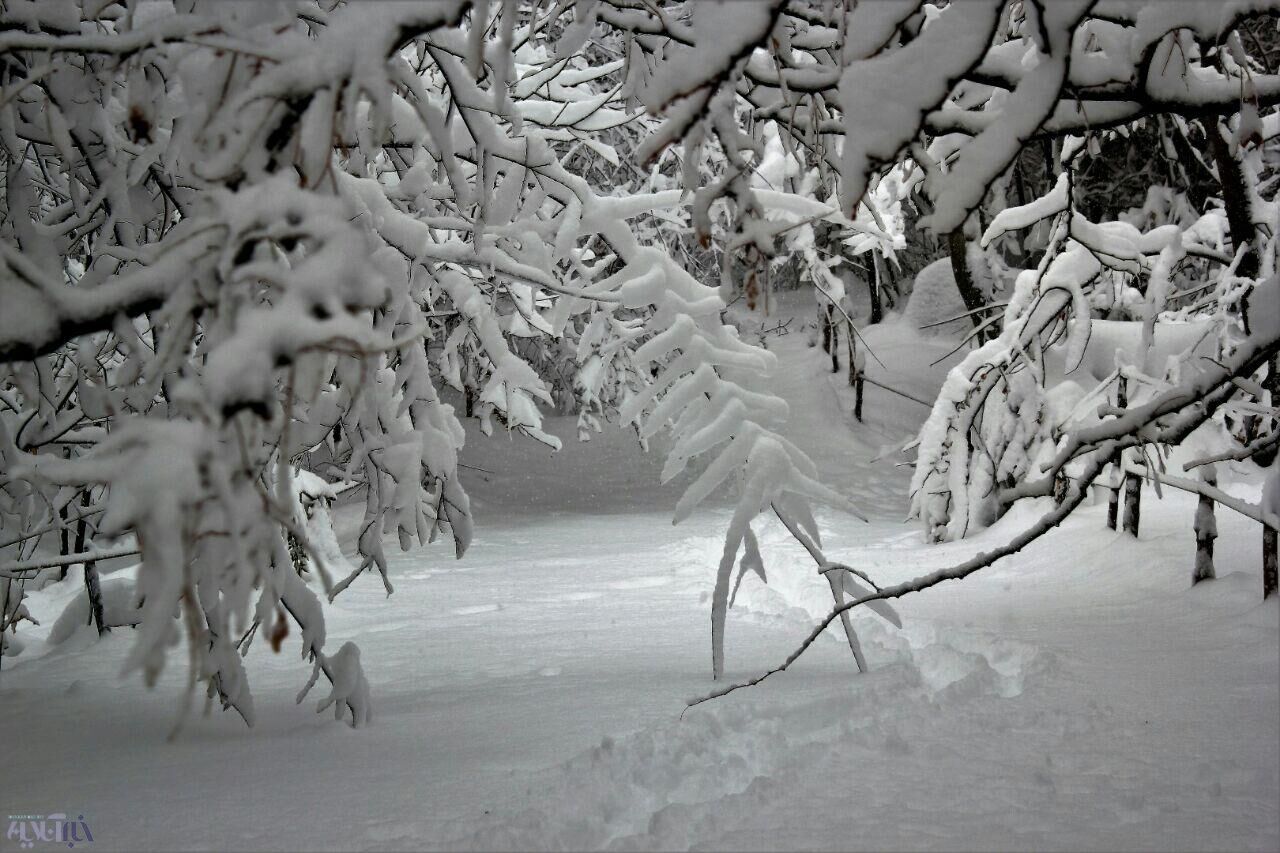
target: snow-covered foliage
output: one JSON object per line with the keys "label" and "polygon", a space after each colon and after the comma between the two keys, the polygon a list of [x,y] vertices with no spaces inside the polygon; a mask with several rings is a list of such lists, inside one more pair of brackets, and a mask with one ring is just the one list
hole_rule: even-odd
{"label": "snow-covered foliage", "polygon": [[[1118,5],[1114,9],[1060,4],[1015,10],[976,62],[950,90],[948,108],[932,114],[919,126],[929,139],[910,153],[924,171],[934,228],[954,229],[983,201],[985,189],[1023,145],[1036,139],[1061,140],[1057,180],[1043,197],[998,211],[981,236],[982,246],[1038,226],[1051,236],[1036,270],[1022,272],[1003,315],[1000,338],[973,351],[951,374],[923,431],[912,489],[913,508],[932,538],[956,538],[991,522],[1018,496],[1087,488],[1078,478],[1088,454],[1110,453],[1112,448],[1074,447],[1073,434],[1118,414],[1106,408],[1120,386],[1121,407],[1149,402],[1164,392],[1186,394],[1187,413],[1199,411],[1196,421],[1234,409],[1224,398],[1210,403],[1188,390],[1203,378],[1202,366],[1255,347],[1250,388],[1257,400],[1244,406],[1257,414],[1276,401],[1261,388],[1275,368],[1265,366],[1276,346],[1249,327],[1249,294],[1274,275],[1277,218],[1271,174],[1276,156],[1274,81],[1248,53],[1236,28],[1249,14],[1270,8]],[[1181,192],[1152,185],[1143,204],[1112,221],[1092,222],[1076,207],[1080,169],[1112,127],[1154,117],[1201,120],[1211,148],[1227,152],[1212,165],[1224,187],[1198,211]],[[1154,451],[1147,420],[1121,421],[1139,449],[1126,453],[1126,466]],[[1092,101],[1090,91],[1126,92],[1125,103]],[[1234,193],[1247,212],[1242,222],[1231,222]],[[954,19],[955,39],[975,22]],[[1140,72],[1132,62],[1139,55],[1155,60]],[[946,26],[948,9],[925,32]],[[1166,431],[1175,445],[1189,430]]]}
{"label": "snow-covered foliage", "polygon": [[[1263,353],[1276,346],[1247,333],[1242,297],[1275,274],[1274,245],[1267,236],[1277,233],[1276,204],[1257,198],[1252,206],[1263,244],[1253,249],[1259,261],[1248,276],[1239,275],[1243,251],[1232,256],[1224,209],[1214,207],[1190,223],[1150,224],[1144,231],[1129,221],[1089,222],[1072,204],[1073,163],[1083,149],[1083,140],[1071,136],[1065,143],[1063,170],[1051,193],[1024,206],[1006,209],[996,216],[983,236],[984,245],[1008,232],[1051,219],[1054,237],[1037,270],[1021,272],[1004,315],[1000,338],[974,351],[953,370],[922,433],[913,487],[913,508],[933,539],[956,538],[997,518],[1019,492],[1013,487],[1025,481],[1076,477],[1082,461],[1073,452],[1066,468],[1060,452],[1076,429],[1095,426],[1119,383],[1122,406],[1148,402],[1162,392],[1176,391],[1201,375],[1200,367],[1257,344]],[[1189,397],[1187,406],[1202,409],[1199,397]],[[1264,145],[1249,155],[1260,165]]]}
{"label": "snow-covered foliage", "polygon": [[[569,346],[587,429],[613,414],[646,435],[672,427],[671,475],[698,456],[712,459],[676,509],[679,518],[726,479],[742,486],[713,606],[715,672],[719,674],[729,571],[756,515],[776,502],[807,518],[802,499],[845,500],[817,483],[813,464],[776,434],[787,407],[754,387],[773,361],[722,324],[718,289],[695,280],[660,247],[638,240],[636,221],[682,204],[680,189],[645,192],[588,183],[582,157],[618,164],[619,127],[639,117],[625,97],[682,89],[673,61],[646,78],[642,62],[599,61],[600,53],[634,51],[651,17],[623,6],[608,11],[612,33],[593,33],[600,9],[511,3],[376,4],[163,2],[121,5],[69,1],[7,4],[0,48],[5,60],[0,126],[7,165],[0,261],[0,388],[6,630],[23,618],[22,591],[47,568],[135,552],[142,556],[133,596],[141,614],[128,666],[154,683],[178,638],[186,636],[194,681],[252,723],[253,707],[240,660],[256,636],[292,619],[302,634],[302,655],[335,684],[330,703],[359,724],[369,713],[355,647],[327,656],[322,604],[371,571],[391,593],[384,536],[407,548],[446,535],[460,555],[471,540],[472,519],[456,465],[464,430],[444,388],[459,391],[487,433],[498,427],[556,447],[539,411],[552,400],[547,381],[521,353]],[[321,505],[337,481],[365,501],[353,565],[339,552]],[[42,562],[37,552],[70,524],[81,523],[83,549]],[[748,220],[726,249],[770,253],[773,238]],[[764,37],[775,24],[772,12],[742,16],[744,36]],[[715,193],[693,199],[694,224],[708,219]],[[764,211],[743,181],[728,179],[753,211]],[[693,24],[720,18],[698,7]]]}
{"label": "snow-covered foliage", "polygon": [[[472,516],[457,464],[465,416],[524,441],[559,447],[542,414],[552,404],[576,408],[584,438],[611,420],[672,439],[665,476],[700,469],[675,509],[678,521],[725,483],[737,495],[711,598],[713,675],[720,677],[734,565],[765,575],[751,522],[773,512],[832,579],[858,572],[826,561],[809,501],[851,508],[781,431],[789,410],[763,383],[776,361],[724,322],[724,308],[741,294],[752,311],[769,309],[769,269],[792,255],[822,300],[836,308],[845,296],[837,266],[869,253],[878,279],[903,244],[904,204],[913,193],[930,206],[921,222],[955,236],[1027,144],[1057,139],[1061,179],[1043,199],[998,213],[983,242],[1047,220],[1049,237],[1038,266],[1019,275],[998,336],[970,353],[943,390],[920,442],[914,505],[934,536],[960,536],[1020,495],[1048,494],[1074,464],[1087,484],[1101,459],[1125,448],[1178,441],[1244,388],[1255,397],[1247,441],[1259,440],[1261,367],[1276,354],[1274,160],[1280,80],[1249,55],[1236,31],[1247,17],[1276,10],[1263,0],[1218,5],[1131,0],[1034,3],[629,2],[285,2],[10,0],[0,15],[0,142],[6,157],[0,243],[0,637],[25,617],[24,590],[55,568],[82,564],[88,597],[101,603],[94,562],[138,553],[136,639],[126,665],[152,684],[184,636],[194,683],[252,723],[253,705],[241,659],[261,631],[277,649],[291,619],[301,633],[301,654],[333,687],[321,705],[358,724],[370,718],[370,695],[356,646],[325,652],[324,604],[369,571],[391,592],[386,540],[406,549],[446,537],[460,556],[472,539]],[[1159,194],[1127,219],[1094,223],[1073,209],[1072,174],[1093,133],[1157,115],[1202,125],[1245,193],[1191,212]],[[1139,320],[1139,345],[1100,382],[1057,390],[1046,379],[1059,350],[1068,375],[1089,358],[1095,314]],[[1157,345],[1169,320],[1207,322],[1213,361],[1166,359]],[[327,507],[342,492],[365,504],[353,558],[340,551]],[[1128,412],[1096,423],[1084,413],[1119,376],[1131,386]],[[844,602],[850,582],[832,580],[833,618],[883,591]],[[694,256],[719,253],[718,283]]]}

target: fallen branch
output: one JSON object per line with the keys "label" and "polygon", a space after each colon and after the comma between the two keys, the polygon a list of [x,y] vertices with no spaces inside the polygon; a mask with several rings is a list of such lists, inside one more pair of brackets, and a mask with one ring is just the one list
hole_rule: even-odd
{"label": "fallen branch", "polygon": [[[897,598],[927,589],[948,580],[960,580],[1023,548],[1060,523],[1080,504],[1087,493],[1085,483],[1073,484],[1066,499],[1032,526],[1009,542],[993,551],[982,553],[952,568],[942,569],[914,580],[886,588],[835,607],[813,628],[809,634],[782,664],[751,679],[730,684],[686,703],[690,707],[727,695],[740,689],[757,685],[772,675],[785,671],[802,655],[833,622],[854,608],[873,602]],[[1105,462],[1095,462],[1087,482],[1091,482],[1105,466]]]}

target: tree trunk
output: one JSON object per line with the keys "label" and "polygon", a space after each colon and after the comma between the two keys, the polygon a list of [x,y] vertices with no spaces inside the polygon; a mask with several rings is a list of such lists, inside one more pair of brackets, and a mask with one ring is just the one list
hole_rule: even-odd
{"label": "tree trunk", "polygon": [[[1210,497],[1200,495],[1194,521],[1196,544],[1196,555],[1192,581],[1192,586],[1204,580],[1210,580],[1216,577],[1213,561],[1214,544],[1217,534],[1215,503]],[[1217,476],[1212,464],[1201,467],[1201,479],[1207,486],[1217,486]]]}
{"label": "tree trunk", "polygon": [[901,299],[901,289],[894,266],[884,262],[881,281],[881,301],[889,308],[895,307]]}
{"label": "tree trunk", "polygon": [[[95,561],[86,561],[84,565],[84,581],[92,618],[100,636],[110,629],[105,624],[103,604],[98,574]],[[82,516],[78,521],[75,547],[78,554],[84,552],[88,544],[87,539],[88,520]],[[87,489],[81,493],[81,506],[86,509],[90,504],[90,493]]]}
{"label": "tree trunk", "polygon": [[[1267,400],[1260,402],[1275,409],[1280,405],[1280,359],[1274,354],[1268,362],[1267,375],[1261,384],[1267,393]],[[1252,460],[1262,468],[1270,467],[1277,455],[1277,446],[1272,446],[1254,454]],[[1257,431],[1260,435],[1268,431],[1280,430],[1280,420],[1273,418],[1269,418],[1270,423],[1265,429],[1260,426]],[[1259,418],[1259,422],[1265,419]]]}
{"label": "tree trunk", "polygon": [[[1257,232],[1254,224],[1250,190],[1242,164],[1216,126],[1212,125],[1206,128],[1219,179],[1228,220],[1229,230],[1233,252],[1246,243],[1250,247],[1237,266],[1237,275],[1249,278],[1257,277],[1259,269],[1259,257],[1256,249],[1257,241]],[[1257,437],[1262,419],[1256,415],[1248,415],[1245,419],[1247,441]],[[1246,335],[1250,333],[1248,294],[1241,302],[1241,318]]]}
{"label": "tree trunk", "polygon": [[1246,242],[1250,244],[1250,249],[1241,260],[1236,273],[1243,277],[1253,278],[1257,276],[1259,267],[1256,249],[1256,232],[1253,220],[1249,187],[1240,160],[1231,152],[1229,143],[1223,138],[1217,128],[1212,126],[1207,129],[1211,148],[1217,168],[1233,246],[1233,250]]}
{"label": "tree trunk", "polygon": [[1107,527],[1113,531],[1118,529],[1119,504],[1120,492],[1120,480],[1119,467],[1120,457],[1117,453],[1112,462],[1113,470],[1112,480],[1113,484],[1110,488],[1110,494],[1108,506]]}
{"label": "tree trunk", "polygon": [[847,344],[848,376],[849,385],[855,390],[854,417],[858,422],[862,422],[862,410],[863,388],[864,384],[858,363],[854,330],[850,327]]}
{"label": "tree trunk", "polygon": [[[948,234],[948,242],[951,265],[958,290],[967,310],[971,312],[970,318],[975,328],[980,327],[984,318],[980,310],[986,306],[986,301],[978,288],[968,261],[967,252],[967,242],[962,225]],[[985,341],[985,335],[979,335],[979,344]]]}
{"label": "tree trunk", "polygon": [[856,344],[854,331],[851,326],[847,331],[846,350],[848,383],[852,388],[856,383],[857,374],[856,363]]}
{"label": "tree trunk", "polygon": [[1263,530],[1263,594],[1265,599],[1275,596],[1280,585],[1278,578],[1278,568],[1280,564],[1278,560],[1278,542],[1277,529],[1264,525]]}
{"label": "tree trunk", "polygon": [[84,574],[86,590],[90,604],[92,619],[97,631],[100,636],[109,631],[109,627],[105,624],[104,607],[101,592],[98,572],[94,561],[89,561],[84,564]]}
{"label": "tree trunk", "polygon": [[1113,471],[1108,506],[1107,525],[1109,530],[1118,530],[1121,477],[1120,470],[1121,454],[1117,453],[1113,456],[1112,463]]}
{"label": "tree trunk", "polygon": [[1125,474],[1125,483],[1123,526],[1123,530],[1136,538],[1139,534],[1141,489],[1142,481],[1139,476],[1132,474]]}
{"label": "tree trunk", "polygon": [[[1234,250],[1248,241],[1250,248],[1237,265],[1237,275],[1254,279],[1259,273],[1259,259],[1249,183],[1240,160],[1231,150],[1229,145],[1215,125],[1207,128],[1211,148],[1217,169]],[[1277,590],[1277,530],[1263,524],[1263,572],[1264,598],[1275,595]],[[1265,385],[1274,401],[1276,392],[1275,363],[1274,357],[1269,364],[1269,374]],[[1250,331],[1248,295],[1241,303],[1241,318],[1247,335]],[[1250,432],[1256,432],[1260,418],[1251,425]]]}
{"label": "tree trunk", "polygon": [[[61,524],[59,539],[59,556],[65,556],[71,553],[70,546],[69,509],[71,500],[59,507],[58,514]],[[59,581],[65,580],[69,567],[64,564],[59,571]],[[63,454],[64,459],[70,457],[70,447],[64,447]]]}
{"label": "tree trunk", "polygon": [[[60,547],[59,556],[65,556],[71,553],[70,548],[70,531],[68,523],[69,519],[69,509],[70,501],[59,509],[58,513],[62,526],[60,533]],[[65,568],[62,576],[65,576]]]}
{"label": "tree trunk", "polygon": [[[71,553],[70,548],[69,508],[70,502],[60,508],[58,514],[63,526],[60,531],[59,556],[65,556]],[[68,566],[64,565],[59,569],[59,581],[65,580],[68,570]]]}
{"label": "tree trunk", "polygon": [[824,337],[827,347],[827,351],[831,357],[831,367],[832,373],[839,373],[838,357],[839,329],[834,317],[835,313],[834,306],[829,304],[826,309],[826,321],[827,333]]}
{"label": "tree trunk", "polygon": [[[1116,451],[1113,455],[1111,461],[1112,470],[1107,522],[1108,529],[1118,530],[1121,487],[1124,481],[1123,472],[1123,455],[1121,451]],[[1123,376],[1117,380],[1117,393],[1116,402],[1117,408],[1122,409],[1127,408],[1127,382]]]}
{"label": "tree trunk", "polygon": [[883,319],[882,286],[886,279],[885,264],[884,260],[878,251],[872,251],[874,270],[874,278],[868,282],[870,306],[870,323],[874,325],[880,323]]}

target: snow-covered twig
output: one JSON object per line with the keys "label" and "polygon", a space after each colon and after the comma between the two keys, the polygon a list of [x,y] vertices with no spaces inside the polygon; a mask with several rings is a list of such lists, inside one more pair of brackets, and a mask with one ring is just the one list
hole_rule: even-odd
{"label": "snow-covered twig", "polygon": [[123,546],[116,548],[105,548],[63,555],[56,557],[37,558],[0,564],[0,577],[19,579],[28,573],[44,569],[137,555],[142,552],[135,546]]}
{"label": "snow-covered twig", "polygon": [[1209,484],[1201,480],[1194,480],[1167,474],[1150,465],[1130,462],[1124,465],[1125,472],[1149,479],[1162,485],[1168,485],[1183,491],[1207,497],[1244,516],[1267,526],[1280,529],[1280,518],[1266,510],[1263,506],[1238,498],[1227,493],[1220,488]]}

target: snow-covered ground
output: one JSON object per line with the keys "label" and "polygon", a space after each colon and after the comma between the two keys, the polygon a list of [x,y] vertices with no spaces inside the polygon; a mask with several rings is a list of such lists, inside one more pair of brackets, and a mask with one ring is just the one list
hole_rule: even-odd
{"label": "snow-covered ground", "polygon": [[[261,644],[247,659],[259,721],[250,731],[233,714],[194,715],[173,743],[164,738],[178,714],[187,676],[177,654],[155,691],[117,675],[131,637],[124,629],[98,643],[84,630],[57,646],[44,642],[57,615],[80,588],[76,577],[32,596],[30,608],[43,626],[23,632],[28,648],[0,674],[1,807],[8,813],[83,813],[98,849],[732,848],[737,849],[1277,849],[1280,845],[1280,605],[1262,602],[1257,524],[1220,510],[1219,580],[1190,589],[1193,502],[1182,494],[1144,495],[1142,545],[1104,528],[1105,506],[1087,507],[1048,537],[984,573],[898,602],[902,631],[865,614],[856,618],[873,670],[859,677],[840,637],[828,635],[788,673],[685,712],[685,701],[710,689],[709,596],[728,511],[709,507],[676,528],[668,520],[680,484],[657,486],[660,458],[639,455],[621,432],[529,462],[523,447],[471,437],[466,456],[479,523],[474,545],[460,562],[442,548],[402,555],[391,564],[396,593],[388,600],[372,577],[346,592],[330,610],[328,647],[357,641],[375,697],[373,725],[355,731],[292,701],[308,674],[291,636],[278,656]],[[990,530],[965,542],[925,547],[918,525],[904,522],[908,470],[893,453],[927,414],[917,403],[869,387],[866,426],[851,426],[849,390],[800,331],[769,341],[782,360],[775,388],[793,407],[792,439],[811,452],[825,478],[864,506],[872,521],[820,513],[829,554],[884,581],[903,580],[1000,542],[1036,515],[1037,506],[1019,506]],[[746,577],[728,624],[727,677],[750,676],[780,662],[831,603],[825,583],[778,525],[759,528],[770,585]],[[872,377],[926,399],[939,381],[948,345],[898,326],[869,331]],[[1257,497],[1248,479],[1227,487]]]}

